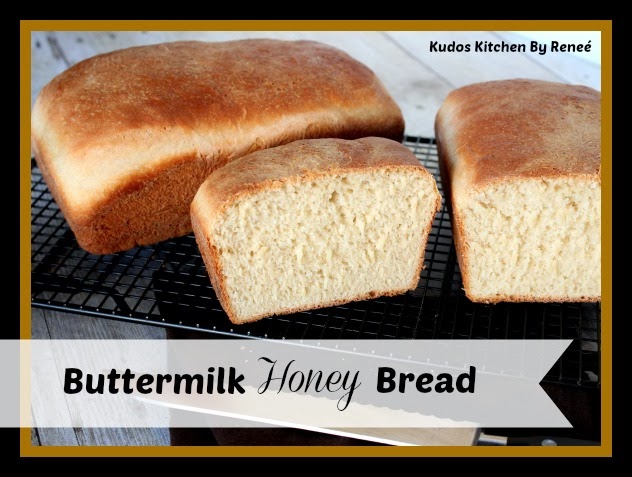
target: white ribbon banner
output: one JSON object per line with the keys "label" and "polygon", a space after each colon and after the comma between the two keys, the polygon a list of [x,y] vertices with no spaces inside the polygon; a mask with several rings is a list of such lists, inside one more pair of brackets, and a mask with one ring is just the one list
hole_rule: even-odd
{"label": "white ribbon banner", "polygon": [[[214,339],[210,340],[37,340],[20,342],[22,393],[22,416],[18,424],[15,413],[0,413],[0,426],[56,427],[259,427],[280,425],[307,428],[539,427],[571,427],[567,420],[538,384],[572,341],[566,340],[353,340],[291,341]],[[9,367],[18,365],[7,356],[2,359],[2,375],[12,382]],[[0,342],[0,355],[16,353],[15,342]],[[11,396],[12,385],[4,395]]]}

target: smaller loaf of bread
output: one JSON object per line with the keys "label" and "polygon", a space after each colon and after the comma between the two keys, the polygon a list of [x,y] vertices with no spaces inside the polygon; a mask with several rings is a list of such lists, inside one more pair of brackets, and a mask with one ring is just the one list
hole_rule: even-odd
{"label": "smaller loaf of bread", "polygon": [[588,87],[529,80],[508,80],[473,84],[449,93],[436,118],[436,132],[443,183],[451,210],[453,232],[465,293],[472,301],[485,303],[534,301],[539,302],[600,301],[601,295],[601,202],[600,93]]}
{"label": "smaller loaf of bread", "polygon": [[440,197],[433,177],[401,143],[381,138],[366,138],[353,141],[334,139],[305,140],[253,153],[230,163],[211,174],[198,191],[192,203],[191,216],[195,237],[219,299],[232,322],[238,324],[273,315],[329,306],[385,295],[400,294],[416,288],[423,263],[425,246],[435,214],[440,206]]}
{"label": "smaller loaf of bread", "polygon": [[189,208],[196,190],[213,170],[250,152],[304,138],[337,137],[352,139],[372,135],[401,140],[404,128],[402,114],[374,72],[342,51],[316,42],[265,40],[261,39],[211,43],[199,42],[176,42],[124,49],[89,58],[55,77],[39,94],[32,113],[32,147],[44,179],[83,249],[102,255],[183,235],[191,231]]}

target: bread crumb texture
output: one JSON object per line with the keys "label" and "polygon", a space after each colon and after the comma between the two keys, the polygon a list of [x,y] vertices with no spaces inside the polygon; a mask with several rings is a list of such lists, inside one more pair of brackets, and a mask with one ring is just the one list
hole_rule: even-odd
{"label": "bread crumb texture", "polygon": [[597,180],[557,179],[516,180],[489,186],[471,196],[461,207],[457,206],[462,223],[467,257],[467,293],[471,298],[493,302],[505,297],[518,297],[544,298],[548,301],[580,301],[601,296],[601,186]]}
{"label": "bread crumb texture", "polygon": [[437,114],[436,131],[443,184],[450,199],[455,243],[466,296],[475,302],[524,301],[549,302],[599,301],[601,297],[601,96],[599,92],[584,86],[523,79],[514,79],[473,84],[451,92]]}
{"label": "bread crumb texture", "polygon": [[236,322],[242,322],[277,313],[312,308],[350,301],[364,296],[371,297],[397,292],[401,293],[416,286],[427,235],[437,207],[437,194],[434,180],[413,170],[387,170],[345,173],[289,183],[242,197],[226,208],[220,220],[216,220],[211,239],[219,255],[221,272],[225,279],[225,290]]}

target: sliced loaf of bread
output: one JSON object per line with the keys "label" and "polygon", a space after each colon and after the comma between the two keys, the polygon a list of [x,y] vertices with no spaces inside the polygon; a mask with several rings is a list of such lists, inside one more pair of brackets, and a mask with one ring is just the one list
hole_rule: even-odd
{"label": "sliced loaf of bread", "polygon": [[329,306],[380,296],[401,294],[416,287],[424,259],[424,250],[433,220],[441,201],[434,179],[407,147],[392,140],[371,137],[357,140],[327,139],[304,140],[246,155],[213,172],[197,192],[191,207],[191,219],[197,242],[219,299],[232,322],[238,324],[273,315]]}
{"label": "sliced loaf of bread", "polygon": [[454,238],[466,295],[474,302],[562,302],[599,301],[601,297],[601,148],[600,93],[587,87],[541,81],[516,79],[475,84],[455,90],[448,96],[437,115],[436,130],[443,184],[451,210]]}

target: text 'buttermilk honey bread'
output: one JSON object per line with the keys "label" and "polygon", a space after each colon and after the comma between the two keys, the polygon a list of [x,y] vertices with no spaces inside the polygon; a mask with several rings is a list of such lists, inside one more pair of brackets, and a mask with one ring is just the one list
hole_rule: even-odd
{"label": "text 'buttermilk honey bread'", "polygon": [[200,188],[192,204],[191,215],[196,239],[217,295],[232,322],[238,324],[273,315],[329,306],[385,295],[397,295],[416,288],[424,259],[424,250],[433,220],[441,201],[434,179],[407,147],[395,141],[374,137],[350,141],[335,139],[305,140],[253,153],[216,170]]}
{"label": "text 'buttermilk honey bread'", "polygon": [[78,63],[52,80],[39,94],[32,113],[32,147],[38,164],[55,200],[84,250],[102,255],[190,233],[189,207],[196,190],[213,170],[247,153],[305,138],[336,137],[351,139],[373,135],[402,140],[404,125],[401,112],[373,72],[340,50],[313,41],[246,40],[226,42],[178,42],[131,48],[97,56]]}
{"label": "text 'buttermilk honey bread'", "polygon": [[466,296],[476,302],[564,302],[599,301],[601,297],[601,202],[600,93],[588,87],[530,80],[516,79],[475,84],[458,89],[449,94],[436,117],[436,133],[443,182],[451,209],[453,233]]}

